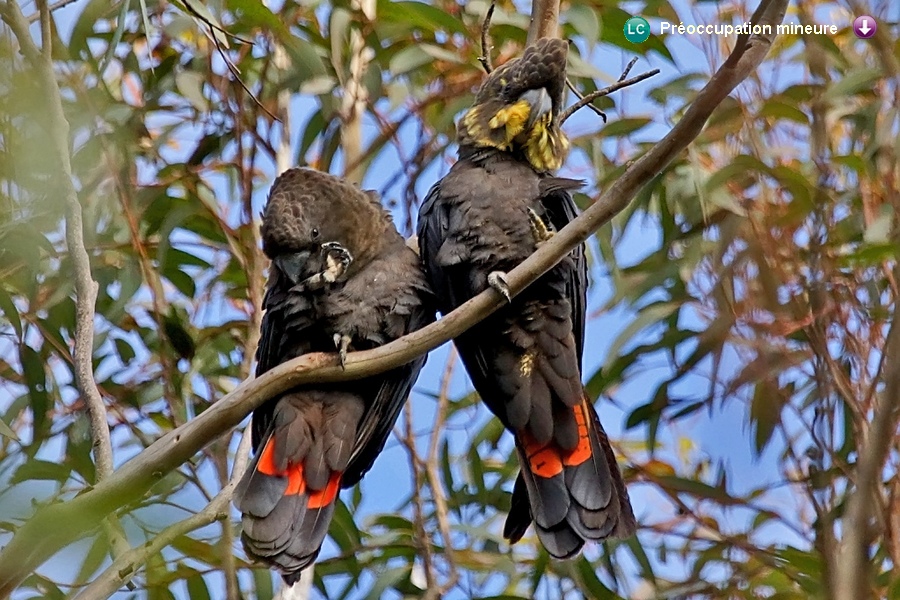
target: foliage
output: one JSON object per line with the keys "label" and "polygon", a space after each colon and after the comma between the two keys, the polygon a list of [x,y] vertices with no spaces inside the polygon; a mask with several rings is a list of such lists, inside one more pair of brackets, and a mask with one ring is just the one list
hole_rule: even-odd
{"label": "foliage", "polygon": [[[801,0],[787,20],[840,23],[837,36],[781,36],[763,68],[719,109],[693,147],[595,238],[587,384],[622,450],[641,529],[636,539],[607,543],[568,563],[551,562],[532,536],[510,550],[500,535],[515,469],[508,440],[466,387],[451,352],[438,351],[396,431],[401,448],[387,453],[368,477],[389,481],[411,475],[410,495],[373,503],[374,483],[344,494],[315,574],[318,593],[329,598],[419,597],[426,588],[453,598],[615,597],[829,598],[845,499],[886,370],[883,351],[896,297],[900,45],[886,36],[860,42],[849,27],[856,4]],[[84,0],[54,12],[55,69],[73,142],[71,156],[94,278],[99,282],[94,350],[96,380],[107,406],[117,465],[204,409],[249,375],[257,339],[265,268],[255,221],[279,159],[341,174],[361,166],[365,186],[378,188],[408,234],[419,198],[453,160],[454,121],[483,77],[477,60],[485,2],[377,2],[374,20],[357,3],[289,1],[274,9],[253,0],[163,2]],[[89,423],[73,381],[74,291],[63,229],[64,209],[40,90],[7,28],[0,36],[0,380],[0,473],[0,529],[11,533],[40,504],[64,501],[97,480]],[[614,1],[574,0],[562,6],[563,35],[573,40],[570,77],[584,94],[619,76],[606,66],[636,53],[663,69],[663,77],[596,102],[611,116],[607,125],[585,110],[566,125],[575,146],[566,172],[589,180],[584,206],[678,117],[707,77],[702,60],[719,65],[729,40],[656,36],[636,47],[621,34],[628,13]],[[268,571],[247,563],[232,519],[183,535],[151,558],[133,581],[137,597],[220,597],[223,591],[270,599],[276,586]],[[165,475],[143,501],[118,512],[133,547],[203,507],[226,482],[237,433],[215,442],[176,472]],[[899,585],[897,452],[886,463],[871,542],[870,585],[878,597],[894,596]],[[110,564],[107,536],[96,533],[32,575],[22,588],[22,598],[71,595]],[[694,6],[648,0],[627,6],[637,15],[675,22],[744,21],[750,9],[738,2]],[[493,19],[494,63],[520,53],[529,19],[510,2],[500,2]],[[343,100],[355,60],[363,60],[364,112],[358,116]],[[345,131],[361,118],[364,146],[351,149]],[[877,18],[887,13],[887,1],[870,8]]]}

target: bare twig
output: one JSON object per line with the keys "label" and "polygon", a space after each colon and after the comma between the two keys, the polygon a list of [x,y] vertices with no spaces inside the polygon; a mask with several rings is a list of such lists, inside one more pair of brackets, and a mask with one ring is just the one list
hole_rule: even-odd
{"label": "bare twig", "polygon": [[[6,596],[29,574],[60,548],[83,536],[113,510],[139,498],[165,474],[177,467],[222,433],[235,426],[252,410],[268,399],[301,383],[342,381],[364,377],[398,367],[460,334],[504,304],[505,300],[494,289],[487,289],[435,323],[376,349],[349,354],[343,370],[334,354],[308,354],[282,364],[257,378],[243,383],[191,421],[166,434],[93,488],[66,502],[40,508],[15,534],[0,554],[0,597]],[[669,133],[646,153],[627,167],[621,177],[588,209],[541,246],[534,254],[507,274],[512,294],[517,294],[543,274],[616,214],[625,208],[638,191],[680,154],[699,133],[715,108],[746,76],[760,64],[771,46],[774,35],[752,35],[739,44],[685,111],[682,118]],[[782,20],[788,0],[764,0],[752,17],[752,23],[773,25]]]}
{"label": "bare twig", "polygon": [[238,69],[226,52],[214,31],[210,30],[209,37],[213,42],[218,52],[234,78],[245,92],[249,95],[256,105],[266,113],[271,118],[277,121],[278,117],[269,111],[249,88],[243,80]]}
{"label": "bare twig", "polygon": [[450,401],[449,394],[449,388],[457,357],[455,347],[452,347],[442,377],[435,420],[431,436],[429,448],[425,463],[425,467],[439,529],[443,541],[444,553],[450,571],[447,580],[443,582],[438,590],[436,597],[440,598],[456,584],[459,578],[459,573],[455,561],[453,544],[450,532],[449,507],[441,483],[439,471],[440,455],[439,457],[440,442],[444,434],[444,426]]}
{"label": "bare twig", "polygon": [[489,33],[491,21],[495,8],[496,0],[492,0],[486,12],[481,29],[481,55],[478,59],[486,73],[490,74],[493,70],[491,54],[492,47],[490,43]]}
{"label": "bare twig", "polygon": [[240,71],[228,55],[222,45],[216,33],[218,31],[252,47],[252,41],[230,33],[216,23],[213,22],[194,7],[189,0],[183,0],[183,5],[190,14],[208,27],[209,31],[207,33],[230,72],[234,78],[246,93],[251,97],[255,104],[265,112],[268,116],[274,120],[278,120],[277,116],[273,115],[260,101],[254,93],[250,90],[241,77]]}
{"label": "bare twig", "polygon": [[437,585],[435,581],[435,573],[432,540],[427,534],[425,527],[423,490],[424,482],[423,462],[419,455],[416,445],[416,437],[413,428],[412,402],[405,402],[404,409],[405,432],[401,435],[397,430],[395,433],[408,452],[412,484],[411,503],[413,507],[413,524],[416,532],[413,541],[417,548],[418,555],[421,559],[425,582],[425,592],[422,596],[423,600],[436,600]]}
{"label": "bare twig", "polygon": [[600,110],[590,104],[596,99],[610,94],[621,89],[635,84],[645,80],[659,73],[659,69],[655,69],[626,80],[621,79],[615,83],[605,88],[595,91],[580,98],[578,101],[561,113],[559,120],[561,125],[578,110],[585,106],[589,106],[593,109]]}
{"label": "bare twig", "polygon": [[626,66],[622,73],[617,81],[620,82],[624,81],[638,60],[638,56],[632,58]]}
{"label": "bare twig", "polygon": [[[868,554],[869,522],[880,491],[882,470],[891,444],[896,433],[900,416],[900,329],[898,301],[895,297],[895,312],[887,337],[880,373],[886,385],[882,393],[876,395],[876,404],[867,439],[859,441],[858,459],[856,471],[855,491],[850,494],[841,527],[842,537],[836,562],[836,570],[832,597],[844,600],[861,600],[871,597],[871,590],[866,587],[868,569],[866,563]],[[894,276],[900,279],[900,263],[894,269]]]}
{"label": "bare twig", "polygon": [[527,43],[530,44],[541,38],[548,37],[559,37],[559,16],[560,0],[532,0],[531,20],[527,37]]}
{"label": "bare twig", "polygon": [[[608,122],[607,121],[607,116],[604,111],[593,105],[593,104],[589,102],[584,105],[600,116],[604,123]],[[578,99],[580,101],[584,100],[584,96],[574,85],[567,77],[566,84],[569,89]]]}
{"label": "bare twig", "polygon": [[191,15],[207,25],[212,30],[218,31],[230,38],[250,46],[255,45],[252,40],[230,32],[218,24],[212,21],[205,16],[193,6],[191,4],[190,0],[182,0],[182,4]]}
{"label": "bare twig", "polygon": [[[76,311],[73,359],[76,386],[87,407],[92,438],[97,482],[113,472],[112,446],[105,405],[94,378],[93,369],[94,316],[99,284],[92,277],[89,255],[85,247],[82,210],[73,181],[69,145],[69,124],[64,113],[53,64],[51,10],[46,0],[38,0],[42,48],[38,50],[28,33],[28,26],[16,1],[9,0],[0,7],[3,18],[15,32],[23,51],[38,76],[47,101],[47,128],[52,137],[52,149],[60,168],[60,181],[64,190],[66,210],[66,243],[74,268]],[[117,520],[113,514],[104,524],[113,553],[127,551],[127,542]]]}
{"label": "bare twig", "polygon": [[[604,111],[593,105],[592,100],[585,100],[585,96],[577,89],[571,81],[567,77],[566,82],[567,86],[579,100],[580,102],[584,102],[583,106],[585,106],[593,111],[602,118],[603,122],[607,123],[607,116]],[[617,81],[622,82],[624,81],[639,58],[634,56],[625,68]],[[567,114],[566,118],[575,112]]]}
{"label": "bare twig", "polygon": [[204,509],[188,518],[172,525],[163,530],[144,545],[134,548],[119,556],[111,565],[76,596],[74,600],[104,600],[112,595],[135,576],[142,565],[146,564],[149,558],[188,533],[217,521],[225,521],[224,525],[228,527],[229,507],[234,489],[246,469],[248,463],[251,437],[249,424],[236,451],[230,480]]}
{"label": "bare twig", "polygon": [[[49,13],[59,9],[64,7],[77,1],[78,0],[59,0],[48,7]],[[33,24],[41,19],[41,15],[40,11],[39,11],[27,17],[27,21],[29,24]]]}

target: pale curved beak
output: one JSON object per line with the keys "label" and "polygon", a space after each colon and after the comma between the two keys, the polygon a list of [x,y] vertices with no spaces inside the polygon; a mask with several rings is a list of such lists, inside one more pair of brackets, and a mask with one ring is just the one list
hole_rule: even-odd
{"label": "pale curved beak", "polygon": [[552,110],[552,102],[545,88],[529,90],[520,96],[520,99],[526,100],[529,104],[531,108],[528,120],[526,124],[526,129],[530,129],[542,116],[548,113]]}

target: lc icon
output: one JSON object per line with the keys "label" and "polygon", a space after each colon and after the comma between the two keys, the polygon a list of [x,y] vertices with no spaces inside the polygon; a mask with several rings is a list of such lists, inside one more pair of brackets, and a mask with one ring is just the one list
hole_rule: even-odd
{"label": "lc icon", "polygon": [[627,20],[624,27],[624,34],[626,39],[632,43],[641,43],[648,39],[650,35],[650,26],[647,20],[639,16],[635,16]]}

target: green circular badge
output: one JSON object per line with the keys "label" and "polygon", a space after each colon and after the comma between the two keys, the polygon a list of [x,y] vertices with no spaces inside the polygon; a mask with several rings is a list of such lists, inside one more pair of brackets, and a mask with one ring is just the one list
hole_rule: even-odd
{"label": "green circular badge", "polygon": [[636,16],[627,20],[624,27],[624,34],[626,39],[632,43],[641,43],[647,40],[650,35],[650,26],[647,20],[642,17]]}

